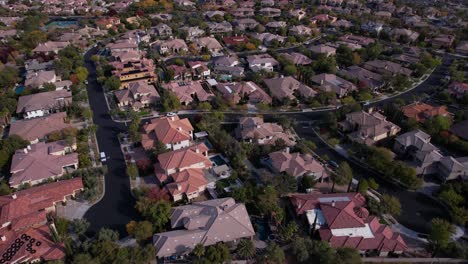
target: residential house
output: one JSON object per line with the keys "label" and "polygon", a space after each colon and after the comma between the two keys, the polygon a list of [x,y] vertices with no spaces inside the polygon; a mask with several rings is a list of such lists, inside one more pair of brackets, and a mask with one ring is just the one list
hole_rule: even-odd
{"label": "residential house", "polygon": [[386,256],[391,253],[397,254],[401,254],[406,251],[408,247],[403,238],[399,233],[395,233],[388,225],[381,224],[379,218],[375,216],[371,216],[366,206],[366,200],[364,196],[358,193],[336,193],[324,194],[317,192],[303,194],[290,194],[289,198],[296,215],[300,217],[306,218],[311,230],[317,230],[321,239],[328,242],[334,248],[338,248],[347,247],[357,249],[361,254],[370,253],[375,253],[380,256]]}
{"label": "residential house", "polygon": [[165,55],[169,53],[178,54],[182,52],[188,52],[188,47],[184,40],[180,39],[172,39],[170,40],[164,41],[160,43],[158,47],[160,54]]}
{"label": "residential house", "polygon": [[34,187],[19,191],[6,195],[0,197],[0,210],[2,213],[0,218],[1,226],[0,231],[2,240],[0,244],[0,262],[5,263],[20,263],[25,261],[32,262],[42,262],[63,260],[66,254],[63,244],[55,242],[50,230],[53,228],[48,222],[47,213],[54,212],[58,204],[66,202],[68,197],[73,197],[78,193],[83,190],[83,184],[81,178],[73,178],[73,179],[61,181]]}
{"label": "residential house", "polygon": [[357,87],[352,83],[339,77],[334,74],[328,74],[324,73],[322,74],[316,75],[311,78],[312,82],[318,85],[319,89],[325,92],[332,92],[336,93],[337,97],[341,98],[347,95],[353,91],[357,91]]}
{"label": "residential house", "polygon": [[156,250],[156,256],[159,258],[175,257],[190,254],[196,245],[209,246],[221,242],[237,242],[243,238],[250,239],[255,236],[255,232],[244,204],[238,203],[236,204],[233,198],[222,198],[190,204],[173,208],[171,212],[171,228],[175,230],[155,234],[153,237],[153,244]]}
{"label": "residential house", "polygon": [[416,102],[402,107],[401,110],[403,112],[404,116],[408,118],[412,118],[419,122],[423,123],[427,120],[437,116],[451,117],[451,113],[447,111],[447,107],[443,105],[441,106],[433,106],[420,102]]}
{"label": "residential house", "polygon": [[341,76],[345,76],[347,78],[358,80],[359,82],[358,86],[361,87],[365,87],[375,91],[383,86],[384,84],[382,75],[372,72],[366,69],[360,67],[356,65],[354,65],[347,68],[340,70],[339,73]]}
{"label": "residential house", "polygon": [[298,81],[292,76],[288,76],[286,77],[282,77],[269,79],[265,79],[264,82],[268,88],[272,97],[278,100],[283,100],[287,98],[291,100],[295,100],[297,94],[304,98],[310,98],[315,96],[318,93],[308,86]]}
{"label": "residential house", "polygon": [[204,89],[200,81],[196,81],[190,82],[172,82],[161,85],[162,89],[168,90],[174,92],[177,97],[182,105],[189,105],[193,101],[195,96],[197,97],[200,102],[209,101],[214,95],[210,92]]}
{"label": "residential house", "polygon": [[253,82],[247,81],[249,82],[227,83],[220,83],[216,85],[216,88],[222,95],[226,100],[232,103],[237,104],[242,100],[246,98],[249,103],[254,104],[262,103],[267,104],[271,104],[272,100],[270,96],[262,89]]}
{"label": "residential house", "polygon": [[160,100],[160,96],[154,86],[149,84],[145,81],[134,81],[126,84],[126,88],[120,90],[114,91],[114,95],[117,101],[117,106],[122,110],[128,107],[135,111],[139,111],[143,108],[145,108],[155,104]]}
{"label": "residential house", "polygon": [[309,176],[313,177],[317,181],[321,181],[329,176],[324,166],[315,159],[309,154],[302,154],[298,152],[294,153],[290,153],[290,149],[286,148],[285,150],[276,151],[269,154],[269,160],[270,166],[274,171],[276,173],[285,173],[293,177],[297,178],[305,176]]}
{"label": "residential house", "polygon": [[203,48],[209,51],[210,53],[215,54],[219,53],[222,49],[223,48],[222,46],[215,38],[211,37],[201,37],[203,38],[196,39],[195,42],[198,48],[201,49]]}
{"label": "residential house", "polygon": [[212,34],[220,34],[225,33],[232,32],[233,29],[231,24],[229,22],[225,21],[219,23],[215,22],[207,22],[209,32]]}
{"label": "residential house", "polygon": [[453,82],[448,86],[449,92],[450,94],[455,97],[460,99],[461,98],[468,95],[468,83],[454,82]]}
{"label": "residential house", "polygon": [[116,28],[116,26],[120,25],[120,18],[116,17],[105,17],[107,18],[102,18],[95,20],[95,24],[101,29],[105,29]]}
{"label": "residential house", "polygon": [[155,67],[152,59],[142,57],[138,59],[132,59],[125,61],[115,61],[108,63],[113,67],[112,74],[120,80],[121,84],[121,88],[127,86],[129,82],[144,81],[150,84],[156,80]]}
{"label": "residential house", "polygon": [[238,17],[243,18],[248,17],[252,17],[256,14],[254,14],[254,10],[253,8],[245,7],[239,7],[239,8],[232,10],[231,13],[234,17]]}
{"label": "residential house", "polygon": [[357,44],[361,45],[361,46],[365,47],[375,42],[375,40],[374,39],[365,37],[348,34],[345,35],[339,38],[339,40],[346,42]]}
{"label": "residential house", "polygon": [[262,145],[273,145],[278,140],[283,140],[287,146],[293,146],[296,144],[294,136],[291,135],[282,128],[280,124],[274,123],[264,123],[263,118],[257,117],[241,117],[239,120],[239,125],[235,131],[236,137],[247,142]]}
{"label": "residential house", "polygon": [[165,189],[168,191],[171,196],[173,201],[175,202],[185,199],[189,201],[198,197],[203,194],[207,187],[208,181],[205,176],[206,171],[202,169],[187,169],[170,175],[171,182],[165,185]]}
{"label": "residential house", "polygon": [[455,124],[450,128],[450,132],[462,139],[468,141],[468,120],[464,120],[466,121],[462,121]]}
{"label": "residential house", "polygon": [[268,7],[264,7],[266,8],[262,8],[258,11],[260,15],[270,18],[278,17],[281,16],[281,9]]}
{"label": "residential house", "polygon": [[213,58],[212,65],[213,63],[213,69],[216,74],[224,75],[225,77],[221,79],[230,79],[233,77],[242,77],[244,74],[244,67],[241,67],[240,63],[237,57],[233,56],[221,56]]}
{"label": "residential house", "polygon": [[72,100],[72,95],[70,91],[62,90],[58,90],[56,91],[52,91],[34,94],[22,96],[19,97],[17,107],[16,113],[23,116],[26,120],[27,119],[44,116],[62,109],[67,106],[71,104]]}
{"label": "residential house", "polygon": [[402,75],[406,77],[410,77],[412,72],[411,70],[400,65],[400,64],[389,61],[383,60],[374,60],[370,61],[367,61],[364,65],[363,67],[371,71],[379,73],[383,75],[395,76],[396,75]]}
{"label": "residential house", "polygon": [[449,48],[452,46],[455,39],[456,38],[452,35],[441,34],[427,41],[430,43],[431,43],[432,47],[439,49],[440,48]]}
{"label": "residential house", "polygon": [[38,44],[38,46],[31,51],[35,54],[51,55],[58,54],[58,52],[66,47],[71,44],[69,42],[53,41],[49,41],[47,42]]}
{"label": "residential house", "polygon": [[390,34],[396,39],[401,39],[406,40],[409,42],[414,42],[418,39],[419,35],[419,33],[412,31],[408,29],[402,28],[395,28],[397,29],[393,29]]}
{"label": "residential house", "polygon": [[312,60],[308,57],[301,53],[295,52],[289,52],[287,53],[280,53],[280,56],[290,61],[295,65],[308,65],[312,63]]}
{"label": "residential house", "polygon": [[212,10],[208,11],[207,11],[203,13],[205,17],[210,18],[210,19],[216,16],[224,17],[226,12],[224,11],[216,10],[210,11]]}
{"label": "residential house", "polygon": [[47,143],[41,142],[30,145],[23,149],[16,150],[12,158],[10,170],[11,175],[9,179],[9,185],[13,188],[17,188],[25,184],[36,185],[45,181],[62,177],[66,171],[74,170],[78,168],[78,153],[71,153],[77,147],[68,145],[66,140]]}
{"label": "residential house", "polygon": [[167,25],[168,24],[161,23],[157,25],[151,28],[151,29],[154,33],[156,35],[160,37],[168,37],[172,36],[172,28]]}
{"label": "residential house", "polygon": [[270,21],[264,26],[268,29],[276,32],[283,28],[287,27],[287,22],[283,21]]}
{"label": "residential house", "polygon": [[71,124],[65,123],[66,116],[66,112],[59,112],[43,117],[35,118],[31,119],[19,120],[11,123],[9,134],[18,136],[33,143],[37,143],[40,139],[44,139],[50,134],[57,131],[60,131],[67,128],[71,128],[73,126]]}
{"label": "residential house", "polygon": [[362,144],[373,145],[377,142],[383,139],[394,136],[399,132],[400,132],[401,128],[391,122],[386,120],[386,117],[379,113],[372,110],[368,112],[363,111],[353,112],[346,115],[346,119],[338,124],[340,130],[348,134],[348,138],[352,141]]}
{"label": "residential house", "polygon": [[157,158],[158,162],[155,166],[155,174],[159,184],[164,184],[168,183],[173,180],[171,175],[181,172],[188,169],[210,169],[212,166],[212,162],[208,158],[208,147],[203,143],[194,145],[184,148],[182,148],[160,154]]}
{"label": "residential house", "polygon": [[187,34],[186,40],[191,41],[197,38],[205,35],[205,30],[201,29],[197,26],[193,26],[195,27],[187,27],[181,28],[188,33]]}
{"label": "residential house", "polygon": [[313,30],[309,27],[308,27],[301,25],[296,25],[298,26],[293,26],[289,28],[289,34],[296,36],[307,36],[312,35]]}
{"label": "residential house", "polygon": [[456,53],[466,56],[468,56],[468,41],[461,41],[458,46],[457,46],[455,50],[456,52]]}
{"label": "residential house", "polygon": [[178,149],[189,147],[190,143],[193,139],[193,133],[194,129],[187,118],[181,119],[177,116],[164,117],[152,119],[144,124],[142,127],[142,135],[141,144],[145,150],[150,150],[155,147],[156,142],[158,141],[164,144],[168,150],[180,150]]}
{"label": "residential house", "polygon": [[106,44],[106,48],[113,54],[117,52],[123,53],[127,52],[138,51],[138,45],[137,40],[133,39],[120,39],[113,43]]}
{"label": "residential house", "polygon": [[249,44],[249,38],[243,35],[241,35],[239,36],[224,37],[223,39],[224,44],[229,47],[234,47],[247,44],[248,42]]}
{"label": "residential house", "polygon": [[211,74],[211,70],[208,67],[205,62],[199,61],[188,61],[187,63],[191,70],[193,79],[204,79],[208,78]]}
{"label": "residential house", "polygon": [[351,28],[354,24],[351,22],[347,20],[343,19],[340,19],[338,20],[331,25],[333,27],[343,29],[347,29]]}
{"label": "residential house", "polygon": [[263,33],[252,33],[251,36],[256,39],[257,39],[263,43],[264,45],[268,46],[272,45],[273,42],[275,42],[279,44],[283,44],[285,41],[286,39],[287,38],[276,34],[272,34],[267,32]]}
{"label": "residential house", "polygon": [[262,70],[272,72],[275,68],[279,66],[279,62],[275,60],[272,56],[266,53],[265,54],[251,55],[247,56],[247,60],[249,67],[252,71],[257,72]]}
{"label": "residential house", "polygon": [[318,14],[320,15],[313,16],[311,19],[311,23],[314,24],[332,24],[337,21],[337,17],[332,16],[327,14]]}
{"label": "residential house", "polygon": [[455,158],[451,156],[444,156],[437,147],[430,143],[431,137],[421,130],[414,130],[401,135],[397,137],[393,148],[394,152],[408,160],[408,165],[415,168],[418,175],[423,175],[436,174],[443,180],[454,180],[459,178],[468,179],[468,157]]}
{"label": "residential house", "polygon": [[303,9],[293,9],[289,11],[289,16],[292,17],[297,18],[299,21],[306,17],[307,14],[305,10]]}
{"label": "residential house", "polygon": [[330,56],[334,56],[336,53],[336,49],[328,45],[320,44],[318,45],[317,45],[310,47],[311,52],[318,54],[323,54],[328,57]]}
{"label": "residential house", "polygon": [[239,19],[234,21],[233,23],[237,28],[237,29],[241,31],[250,30],[254,30],[259,24],[257,21],[251,18],[246,18],[242,19]]}
{"label": "residential house", "polygon": [[60,80],[56,75],[54,70],[49,70],[51,71],[45,71],[29,72],[26,74],[25,85],[26,87],[31,88],[39,88],[39,89],[43,88],[44,84],[53,84]]}

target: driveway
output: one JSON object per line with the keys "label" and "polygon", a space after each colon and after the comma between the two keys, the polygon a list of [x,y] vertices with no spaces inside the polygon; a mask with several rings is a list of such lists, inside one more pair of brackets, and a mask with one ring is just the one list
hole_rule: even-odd
{"label": "driveway", "polygon": [[89,73],[87,90],[91,108],[94,114],[93,121],[98,127],[96,134],[100,151],[105,152],[108,157],[106,164],[109,172],[105,175],[105,194],[101,201],[100,201],[89,209],[84,216],[91,224],[90,231],[96,231],[103,227],[111,228],[117,230],[122,236],[126,233],[125,229],[125,225],[132,220],[136,219],[138,216],[134,207],[135,201],[130,191],[130,182],[129,178],[126,174],[126,167],[124,158],[119,145],[118,134],[127,130],[124,124],[113,122],[109,114],[101,86],[97,83],[95,67],[90,60],[91,55],[96,53],[97,49],[92,49],[85,55],[86,63],[86,67]]}

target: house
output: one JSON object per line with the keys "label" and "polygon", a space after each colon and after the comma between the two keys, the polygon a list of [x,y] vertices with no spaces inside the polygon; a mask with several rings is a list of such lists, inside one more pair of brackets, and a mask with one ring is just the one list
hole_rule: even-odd
{"label": "house", "polygon": [[366,112],[364,111],[360,111],[356,112],[353,112],[346,115],[346,119],[338,124],[341,131],[348,133],[348,137],[351,141],[356,142],[361,144],[372,145],[379,141],[388,137],[395,136],[401,129],[400,127],[386,120],[386,117],[375,111]]}
{"label": "house", "polygon": [[455,39],[456,38],[452,35],[441,34],[437,36],[429,40],[428,39],[428,43],[431,43],[432,47],[437,48],[435,49],[444,48],[449,48],[452,46]]}
{"label": "house", "polygon": [[223,38],[223,42],[224,42],[226,46],[231,47],[235,47],[240,45],[244,45],[248,43],[249,43],[249,38],[245,36],[241,35],[240,36],[236,36],[226,37]]}
{"label": "house", "polygon": [[43,117],[35,118],[31,119],[19,120],[11,123],[9,134],[18,136],[33,143],[37,143],[40,139],[44,139],[50,134],[57,131],[72,127],[71,124],[65,123],[66,116],[66,112],[59,112]]}
{"label": "house", "polygon": [[459,99],[464,97],[468,95],[468,83],[454,82],[453,82],[448,86],[449,92],[450,94],[455,97]]}
{"label": "house", "polygon": [[167,25],[168,24],[161,23],[157,25],[151,28],[151,29],[154,33],[156,35],[160,37],[168,37],[172,36],[172,28]]}
{"label": "house", "polygon": [[192,77],[195,79],[204,79],[208,78],[211,74],[211,70],[208,67],[205,62],[199,61],[188,61],[187,63],[192,73]]}
{"label": "house", "polygon": [[334,74],[328,74],[324,73],[322,74],[316,75],[311,78],[312,82],[318,85],[319,89],[325,92],[332,92],[336,93],[337,97],[341,98],[352,92],[357,90],[357,87],[352,83],[339,77]]}
{"label": "house", "polygon": [[298,152],[294,153],[290,153],[290,149],[286,148],[285,150],[276,151],[269,154],[269,163],[271,163],[271,166],[275,173],[285,173],[293,177],[297,178],[305,176],[312,176],[315,180],[320,181],[329,176],[324,167],[324,166],[315,159],[309,154],[302,154]]}
{"label": "house", "polygon": [[167,191],[168,191],[171,196],[173,201],[176,202],[181,200],[185,198],[189,201],[200,196],[206,189],[208,184],[208,180],[204,177],[206,172],[202,169],[187,169],[182,171],[174,173],[170,177],[171,182],[164,186]]}
{"label": "house", "polygon": [[212,162],[208,158],[208,147],[203,143],[183,148],[159,154],[157,158],[158,162],[155,166],[155,174],[159,184],[163,184],[167,183],[171,181],[171,175],[189,169],[208,169],[212,167]]}
{"label": "house", "polygon": [[203,13],[205,17],[210,18],[212,18],[216,16],[224,17],[226,12],[218,10],[215,10],[211,11],[207,11]]}
{"label": "house", "polygon": [[0,209],[2,213],[0,219],[1,225],[0,232],[2,240],[0,244],[0,262],[5,263],[20,263],[26,260],[32,262],[43,262],[61,260],[65,258],[65,248],[63,243],[56,243],[50,230],[51,226],[48,222],[47,217],[47,213],[55,211],[55,205],[66,202],[68,197],[73,197],[83,189],[83,184],[81,178],[73,178],[73,179],[50,183],[45,185],[37,186],[0,197]]}
{"label": "house", "polygon": [[112,75],[120,79],[121,84],[121,88],[125,87],[131,82],[136,82],[143,81],[148,83],[152,83],[156,80],[155,67],[152,59],[148,59],[143,57],[138,59],[133,59],[126,61],[114,61],[109,63],[113,68]]}
{"label": "house", "polygon": [[468,157],[455,158],[451,156],[444,156],[437,147],[430,143],[431,137],[421,130],[413,130],[397,137],[393,148],[394,152],[408,160],[408,165],[415,168],[418,175],[424,175],[435,174],[439,176],[443,181],[456,179],[460,178],[464,179],[468,179]]}
{"label": "house", "polygon": [[39,88],[39,89],[43,88],[44,84],[52,84],[56,83],[59,79],[56,75],[54,70],[49,70],[51,71],[45,71],[29,72],[26,74],[25,85],[26,87],[33,88]]}
{"label": "house", "polygon": [[271,145],[275,144],[277,140],[283,140],[287,146],[294,146],[296,143],[294,137],[284,130],[279,124],[275,123],[265,123],[262,118],[258,117],[241,117],[239,120],[239,126],[236,128],[235,133],[236,137],[247,142],[262,145]]}
{"label": "house", "polygon": [[320,44],[318,45],[317,45],[310,47],[311,52],[315,53],[316,54],[323,54],[328,57],[336,55],[336,49],[328,45]]}
{"label": "house", "polygon": [[254,14],[254,10],[253,8],[245,7],[239,7],[239,8],[232,10],[231,13],[234,17],[238,17],[243,18],[248,17],[252,17],[256,14]]}
{"label": "house", "polygon": [[213,34],[218,34],[232,32],[233,29],[231,24],[229,22],[225,21],[219,23],[215,22],[207,22],[208,28],[210,33]]}
{"label": "house", "polygon": [[303,9],[293,9],[289,11],[289,16],[292,17],[297,18],[299,21],[306,17],[307,14],[305,10]]}
{"label": "house", "polygon": [[468,120],[464,120],[466,121],[462,121],[455,124],[451,127],[450,132],[457,136],[458,137],[462,138],[464,140],[468,141]]}
{"label": "house", "polygon": [[180,39],[172,39],[170,40],[164,41],[160,43],[158,48],[160,53],[160,54],[164,55],[170,53],[178,54],[182,52],[186,52],[188,51],[188,47],[184,40]]}
{"label": "house", "polygon": [[311,19],[311,23],[314,24],[324,24],[329,23],[327,24],[332,24],[337,21],[337,17],[332,16],[327,14],[318,14],[320,15],[313,16]]}
{"label": "house", "polygon": [[220,83],[216,85],[216,88],[222,95],[226,100],[232,103],[237,104],[243,99],[247,98],[248,102],[252,104],[264,103],[265,104],[271,104],[272,100],[270,96],[262,89],[253,82],[247,81],[248,82],[228,83]]}
{"label": "house", "polygon": [[196,39],[195,42],[198,48],[201,49],[203,48],[207,50],[211,53],[214,54],[219,53],[222,49],[223,48],[222,46],[215,38],[211,37],[201,37],[203,38]]}
{"label": "house", "polygon": [[125,88],[120,90],[114,91],[114,95],[117,101],[117,105],[120,109],[124,109],[127,107],[129,107],[135,111],[139,111],[143,108],[149,107],[149,106],[154,104],[160,100],[160,96],[159,94],[153,85],[149,85],[146,81],[137,81],[126,84],[127,88]]}
{"label": "house", "polygon": [[218,74],[223,74],[227,75],[231,77],[242,77],[244,74],[244,67],[241,67],[238,58],[235,56],[220,56],[213,58],[213,59],[212,63],[214,67],[214,72]]}
{"label": "house", "polygon": [[280,56],[290,61],[295,65],[308,65],[312,63],[312,60],[308,57],[301,53],[295,52],[290,52],[288,53],[280,53]]}
{"label": "house", "polygon": [[398,254],[402,254],[408,248],[402,236],[398,233],[393,232],[389,226],[380,223],[379,217],[371,216],[366,208],[366,198],[362,195],[358,193],[336,193],[324,194],[317,192],[311,193],[303,194],[297,193],[293,194],[289,194],[289,199],[295,212],[296,216],[306,218],[311,230],[317,230],[321,239],[328,242],[334,248],[338,248],[347,247],[357,249],[361,254],[370,253],[376,253],[380,256],[386,256],[391,253]]}
{"label": "house", "polygon": [[246,18],[242,19],[239,19],[234,21],[233,23],[237,28],[237,29],[241,31],[250,30],[254,30],[259,24],[257,21],[251,18]]}
{"label": "house", "polygon": [[451,113],[447,111],[447,107],[442,105],[443,106],[432,106],[424,103],[418,102],[416,102],[402,107],[401,110],[403,112],[404,116],[408,118],[412,118],[419,122],[423,123],[427,120],[437,116],[451,117]]}
{"label": "house", "polygon": [[51,91],[23,96],[19,96],[16,113],[23,116],[26,119],[37,117],[41,117],[62,109],[67,106],[71,104],[72,100],[72,92],[65,90],[59,90],[55,91]]}
{"label": "house", "polygon": [[468,56],[468,41],[461,41],[458,46],[457,46],[455,50],[456,52],[457,53],[463,55]]}
{"label": "house", "polygon": [[258,11],[260,15],[270,18],[278,17],[281,16],[281,10],[277,8],[265,7],[266,8],[262,8]]}
{"label": "house", "polygon": [[233,198],[223,198],[200,202],[196,202],[189,205],[179,206],[172,209],[171,214],[171,228],[175,230],[154,234],[153,239],[153,244],[156,250],[156,257],[161,258],[176,256],[181,256],[189,254],[195,247],[195,245],[200,244],[204,246],[209,246],[221,242],[237,242],[243,238],[249,239],[256,235],[244,204],[236,203]]}
{"label": "house", "polygon": [[172,65],[167,66],[167,70],[172,71],[173,73],[173,79],[176,80],[187,80],[191,79],[191,73],[189,69],[184,66],[179,66],[174,64]]}
{"label": "house", "polygon": [[125,53],[127,52],[138,51],[138,44],[136,39],[120,39],[113,43],[106,44],[106,48],[113,54],[117,52]]}
{"label": "house", "polygon": [[347,29],[351,28],[354,24],[348,20],[342,19],[340,19],[338,20],[331,25],[331,26],[336,28]]}
{"label": "house", "polygon": [[69,42],[53,41],[49,41],[47,42],[38,44],[38,46],[31,51],[35,54],[40,54],[47,55],[58,54],[58,52],[66,47],[71,44]]}
{"label": "house", "polygon": [[296,25],[298,26],[293,26],[289,28],[289,33],[290,35],[299,36],[307,36],[312,35],[312,31],[313,33],[312,28],[301,25]]}
{"label": "house", "polygon": [[275,60],[272,56],[266,53],[265,54],[251,55],[247,56],[247,60],[249,67],[252,71],[257,72],[263,70],[270,72],[272,72],[275,68],[279,66],[279,62]]}
{"label": "house", "polygon": [[11,176],[9,180],[9,183],[12,188],[17,188],[21,185],[25,184],[36,185],[44,181],[51,179],[55,179],[63,176],[66,171],[70,170],[74,170],[78,168],[78,153],[72,153],[74,146],[69,146],[64,140],[49,143],[41,142],[27,146],[26,148],[17,150],[13,156],[10,170]]}
{"label": "house", "polygon": [[182,105],[188,105],[193,101],[195,96],[197,97],[200,102],[209,101],[214,95],[210,92],[206,90],[202,87],[202,83],[199,81],[195,81],[191,82],[171,82],[161,85],[162,89],[171,91],[175,93],[179,100]]}
{"label": "house", "polygon": [[164,117],[153,119],[143,125],[142,127],[141,144],[145,150],[151,150],[155,145],[157,141],[161,142],[165,145],[167,149],[173,150],[177,150],[183,148],[189,147],[190,143],[193,139],[193,133],[194,129],[190,122],[187,118],[181,119],[177,116],[172,116],[170,117]]}
{"label": "house", "polygon": [[382,75],[370,71],[366,69],[360,67],[356,65],[355,65],[348,67],[339,71],[339,75],[344,76],[347,78],[358,80],[359,82],[358,86],[361,87],[365,87],[375,91],[383,86],[384,84]]}
{"label": "house", "polygon": [[252,33],[251,36],[256,39],[257,39],[263,43],[264,45],[269,46],[273,44],[273,42],[275,42],[279,44],[283,44],[285,41],[286,39],[287,38],[276,34],[268,33],[270,32],[266,32],[264,33]]}
{"label": "house", "polygon": [[410,77],[412,72],[411,70],[400,65],[400,64],[389,61],[383,60],[371,60],[373,61],[368,61],[364,64],[364,68],[374,72],[381,73],[379,74],[393,76],[398,75],[402,75],[406,77]]}
{"label": "house", "polygon": [[116,17],[105,17],[107,18],[102,18],[95,20],[95,24],[101,29],[107,29],[114,28],[119,25],[120,25],[120,18]]}
{"label": "house", "polygon": [[268,88],[273,98],[280,100],[285,100],[283,99],[288,98],[291,100],[295,100],[296,98],[295,94],[299,94],[301,97],[308,98],[313,97],[318,93],[306,85],[301,83],[291,76],[283,77],[269,79],[265,79],[264,82]]}
{"label": "house", "polygon": [[345,35],[339,38],[340,41],[348,42],[351,43],[358,44],[365,47],[375,42],[375,40],[374,39],[365,37],[348,34]]}
{"label": "house", "polygon": [[419,35],[419,33],[412,31],[408,29],[402,28],[395,28],[397,29],[393,29],[390,34],[396,39],[405,39],[409,42],[414,42],[418,39]]}
{"label": "house", "polygon": [[199,28],[199,26],[196,26],[192,27],[184,27],[181,29],[187,32],[187,35],[186,40],[190,41],[194,40],[194,39],[205,35],[205,30]]}
{"label": "house", "polygon": [[287,22],[283,21],[273,21],[269,22],[264,26],[268,29],[273,31],[277,31],[283,28],[287,27]]}

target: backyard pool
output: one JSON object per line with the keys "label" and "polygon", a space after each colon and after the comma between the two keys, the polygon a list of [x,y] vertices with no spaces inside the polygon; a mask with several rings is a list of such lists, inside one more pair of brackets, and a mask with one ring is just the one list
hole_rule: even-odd
{"label": "backyard pool", "polygon": [[216,166],[220,166],[225,165],[227,164],[225,160],[224,160],[220,154],[218,154],[209,158],[214,164]]}
{"label": "backyard pool", "polygon": [[258,234],[258,239],[264,241],[268,239],[270,233],[270,229],[267,222],[261,219],[255,218],[252,219],[252,220],[254,228],[255,229],[257,234]]}
{"label": "backyard pool", "polygon": [[25,87],[26,86],[19,85],[21,86],[17,86],[15,89],[15,94],[20,94],[24,91]]}

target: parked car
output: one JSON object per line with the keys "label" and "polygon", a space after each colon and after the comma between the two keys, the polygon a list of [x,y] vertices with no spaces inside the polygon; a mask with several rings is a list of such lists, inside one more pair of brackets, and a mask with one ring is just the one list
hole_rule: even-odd
{"label": "parked car", "polygon": [[100,159],[102,163],[106,162],[107,159],[106,156],[105,152],[101,152],[100,155]]}
{"label": "parked car", "polygon": [[339,164],[336,162],[332,160],[330,160],[329,163],[332,167],[337,168],[339,167]]}

